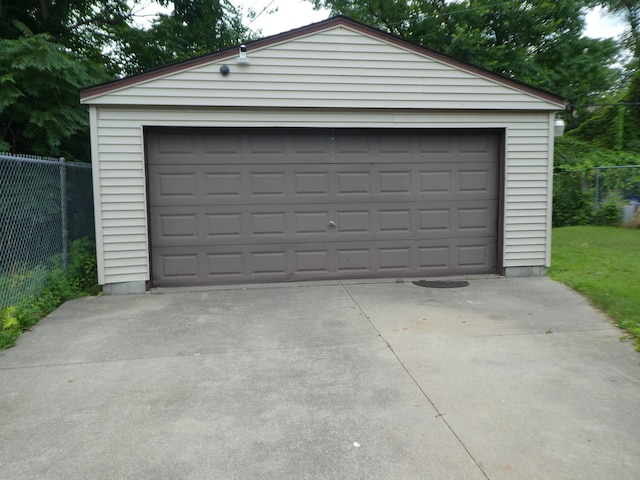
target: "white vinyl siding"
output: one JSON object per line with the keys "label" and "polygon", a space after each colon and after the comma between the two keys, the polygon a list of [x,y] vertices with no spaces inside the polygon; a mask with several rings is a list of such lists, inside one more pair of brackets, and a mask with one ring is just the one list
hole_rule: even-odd
{"label": "white vinyl siding", "polygon": [[360,111],[356,109],[303,109],[243,110],[200,108],[120,107],[101,106],[96,108],[96,125],[93,143],[95,164],[98,237],[100,284],[149,280],[149,253],[143,139],[143,126],[205,127],[278,127],[383,128],[458,128],[505,129],[506,164],[504,254],[504,267],[531,266],[546,266],[548,262],[549,211],[547,204],[550,199],[549,164],[550,160],[549,131],[554,115],[547,112],[448,112],[384,110]]}
{"label": "white vinyl siding", "polygon": [[[554,105],[535,96],[382,40],[342,26],[337,26],[326,30],[248,52],[250,64],[235,63],[235,56],[149,80],[84,100],[87,104],[274,108],[278,107],[443,109],[548,110]],[[219,68],[226,63],[232,71],[226,76],[221,76]]]}

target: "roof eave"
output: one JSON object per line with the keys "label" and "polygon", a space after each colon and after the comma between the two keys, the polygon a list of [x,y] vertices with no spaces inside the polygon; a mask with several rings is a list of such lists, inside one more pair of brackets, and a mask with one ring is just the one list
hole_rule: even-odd
{"label": "roof eave", "polygon": [[[457,59],[428,48],[413,43],[359,22],[344,16],[336,16],[325,20],[285,32],[246,43],[249,50],[254,50],[338,26],[345,26],[360,32],[397,45],[433,59],[489,79],[549,102],[562,109],[566,106],[566,100],[559,96],[538,88]],[[101,95],[130,86],[206,64],[230,58],[236,55],[239,45],[219,51],[176,62],[135,75],[85,88],[80,90],[80,98],[82,102]]]}

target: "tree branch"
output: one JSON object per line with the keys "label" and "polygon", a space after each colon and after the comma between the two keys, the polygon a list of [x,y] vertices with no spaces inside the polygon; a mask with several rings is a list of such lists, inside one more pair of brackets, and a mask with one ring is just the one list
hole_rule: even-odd
{"label": "tree branch", "polygon": [[45,22],[48,20],[49,16],[48,1],[46,0],[41,0],[39,1],[40,9],[40,15],[43,21]]}
{"label": "tree branch", "polygon": [[69,29],[74,29],[84,25],[97,24],[114,25],[118,25],[124,23],[128,20],[132,18],[132,14],[122,15],[124,14],[112,15],[105,15],[101,14],[96,16],[83,19],[69,26]]}

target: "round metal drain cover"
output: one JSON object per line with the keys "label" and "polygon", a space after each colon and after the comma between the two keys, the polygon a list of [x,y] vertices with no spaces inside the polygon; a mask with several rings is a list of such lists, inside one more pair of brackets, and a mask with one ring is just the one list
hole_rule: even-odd
{"label": "round metal drain cover", "polygon": [[469,285],[469,281],[429,281],[422,280],[418,281],[414,281],[413,284],[421,287],[436,288],[456,288],[465,287]]}

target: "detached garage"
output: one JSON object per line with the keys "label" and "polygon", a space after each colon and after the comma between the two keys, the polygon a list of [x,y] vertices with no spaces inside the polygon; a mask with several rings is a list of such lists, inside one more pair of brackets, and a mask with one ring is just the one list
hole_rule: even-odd
{"label": "detached garage", "polygon": [[246,53],[235,48],[185,61],[132,77],[82,90],[82,102],[90,106],[99,278],[107,293],[139,292],[153,287],[367,277],[415,277],[495,273],[506,275],[542,275],[549,264],[554,113],[563,108],[563,99],[404,41],[341,16],[336,18],[246,44]]}

